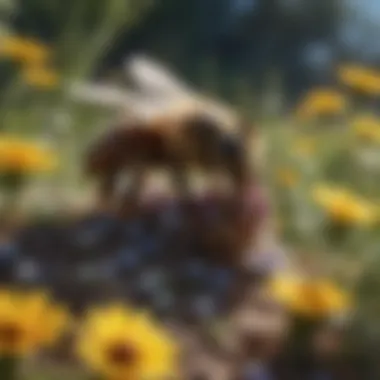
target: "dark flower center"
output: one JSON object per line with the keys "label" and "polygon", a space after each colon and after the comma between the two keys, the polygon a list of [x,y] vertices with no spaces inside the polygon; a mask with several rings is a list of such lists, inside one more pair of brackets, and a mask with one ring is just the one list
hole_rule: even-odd
{"label": "dark flower center", "polygon": [[121,365],[125,366],[133,364],[137,358],[137,352],[135,348],[131,345],[124,343],[118,343],[110,346],[107,352],[107,356],[110,362],[115,365]]}
{"label": "dark flower center", "polygon": [[3,323],[5,324],[0,324],[0,341],[3,345],[7,346],[11,346],[16,344],[20,341],[22,334],[22,329],[18,326],[16,324],[10,323]]}

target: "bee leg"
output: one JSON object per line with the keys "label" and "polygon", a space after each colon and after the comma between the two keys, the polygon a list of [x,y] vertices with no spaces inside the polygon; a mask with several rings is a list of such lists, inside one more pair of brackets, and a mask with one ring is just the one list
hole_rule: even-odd
{"label": "bee leg", "polygon": [[131,214],[134,210],[138,210],[139,202],[140,197],[145,183],[146,175],[147,177],[146,168],[143,166],[136,166],[133,170],[131,174],[131,180],[130,184],[123,194],[119,210],[122,216],[126,216]]}
{"label": "bee leg", "polygon": [[191,196],[191,192],[190,183],[188,179],[187,173],[185,169],[184,165],[174,165],[171,171],[172,173],[172,177],[174,184],[175,190],[178,191],[180,196],[185,198],[189,198]]}

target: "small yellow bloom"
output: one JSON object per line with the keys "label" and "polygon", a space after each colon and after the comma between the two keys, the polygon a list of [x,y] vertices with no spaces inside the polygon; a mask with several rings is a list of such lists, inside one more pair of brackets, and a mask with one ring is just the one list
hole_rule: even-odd
{"label": "small yellow bloom", "polygon": [[118,380],[131,379],[135,380],[173,378],[177,375],[178,357],[177,348],[169,334],[165,331],[146,315],[120,306],[116,305],[110,307],[100,308],[90,311],[79,334],[77,349],[78,355],[83,361],[94,373],[107,379]]}
{"label": "small yellow bloom", "polygon": [[278,276],[270,280],[268,286],[268,294],[275,300],[286,307],[295,314],[310,318],[325,318],[347,313],[352,307],[351,297],[345,292],[330,281],[325,279],[310,279],[299,276],[284,275]]}
{"label": "small yellow bloom", "polygon": [[24,174],[45,171],[49,171],[53,169],[57,166],[57,159],[53,152],[37,143],[12,136],[2,135],[4,136],[0,136],[0,172],[7,173],[15,173]]}
{"label": "small yellow bloom", "polygon": [[286,306],[292,305],[296,302],[298,295],[298,291],[302,283],[302,278],[298,276],[292,275],[283,275],[271,278],[267,285],[267,289],[269,297]]}
{"label": "small yellow bloom", "polygon": [[328,279],[317,279],[311,284],[309,283],[304,286],[302,291],[303,297],[297,306],[301,313],[302,312],[311,315],[326,314],[326,312],[332,315],[337,315],[348,312],[352,307],[352,301],[350,295]]}
{"label": "small yellow bloom", "polygon": [[345,97],[340,93],[332,89],[316,89],[306,95],[306,96],[300,104],[296,112],[298,118],[302,120],[309,120],[317,117],[324,116],[332,116],[337,115],[342,113],[346,110],[347,106],[347,101]]}
{"label": "small yellow bloom", "polygon": [[340,67],[338,71],[338,76],[342,83],[360,92],[371,95],[376,95],[380,94],[380,73],[372,69],[355,65],[345,65]]}
{"label": "small yellow bloom", "polygon": [[331,219],[333,221],[338,224],[347,225],[357,224],[360,225],[371,225],[377,221],[378,217],[375,206],[371,202],[356,195],[345,189],[334,188],[326,186],[317,186],[313,191],[313,197],[316,203],[323,208]]}
{"label": "small yellow bloom", "polygon": [[351,86],[357,84],[365,75],[366,70],[362,67],[357,65],[348,64],[350,65],[345,65],[341,66],[338,70],[338,76],[342,83],[346,84]]}
{"label": "small yellow bloom", "polygon": [[362,140],[376,143],[380,143],[380,120],[370,115],[364,115],[358,117],[353,120],[352,125],[353,130],[356,136],[357,137]]}
{"label": "small yellow bloom", "polygon": [[25,38],[16,36],[7,36],[1,38],[0,43],[0,56],[7,57],[15,60],[22,63],[30,64],[41,63],[46,61],[49,57],[49,51],[47,47],[39,42],[29,38]]}
{"label": "small yellow bloom", "polygon": [[31,353],[38,349],[50,346],[60,337],[68,323],[69,318],[66,310],[62,307],[53,303],[45,292],[24,292],[5,289],[0,291],[0,356],[9,355],[26,355]]}
{"label": "small yellow bloom", "polygon": [[298,173],[297,173],[293,170],[290,168],[283,168],[279,170],[278,169],[277,175],[278,183],[282,186],[284,186],[290,188],[294,187],[297,183],[299,178]]}
{"label": "small yellow bloom", "polygon": [[24,68],[22,73],[25,83],[33,87],[45,89],[54,88],[58,86],[60,79],[58,75],[54,70],[40,66],[29,66]]}

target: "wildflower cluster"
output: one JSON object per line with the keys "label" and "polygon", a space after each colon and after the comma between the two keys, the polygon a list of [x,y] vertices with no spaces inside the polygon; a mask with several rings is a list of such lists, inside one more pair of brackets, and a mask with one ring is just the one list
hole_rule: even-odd
{"label": "wildflower cluster", "polygon": [[297,111],[297,117],[301,120],[309,120],[316,117],[326,116],[330,117],[335,115],[344,113],[348,105],[347,100],[342,94],[335,90],[331,89],[316,89],[311,92],[307,94],[300,105]]}
{"label": "wildflower cluster", "polygon": [[11,35],[9,36],[3,36],[0,41],[0,56],[4,59],[9,59],[21,65],[21,75],[24,82],[28,85],[35,88],[47,89],[56,87],[59,83],[59,77],[57,73],[52,67],[51,61],[52,59],[50,49],[44,44],[28,37],[15,36]]}
{"label": "wildflower cluster", "polygon": [[37,141],[30,140],[16,136],[8,135],[0,135],[0,173],[5,174],[12,174],[25,175],[40,172],[52,171],[57,165],[57,159],[52,151],[47,147]]}
{"label": "wildflower cluster", "polygon": [[122,305],[112,305],[108,307],[100,307],[92,309],[80,320],[74,320],[63,306],[53,301],[49,295],[42,291],[27,291],[7,288],[0,291],[0,374],[2,379],[7,380],[16,379],[17,372],[23,360],[43,350],[53,348],[65,334],[74,334],[77,356],[94,374],[105,380],[134,379],[152,379],[172,377],[177,373],[178,359],[178,350],[174,341],[168,333],[148,315],[126,307]]}
{"label": "wildflower cluster", "polygon": [[352,303],[351,296],[328,279],[320,278],[311,278],[288,274],[283,274],[270,280],[268,287],[269,295],[285,306],[293,313],[308,318],[325,319],[340,315],[345,315],[352,309]]}
{"label": "wildflower cluster", "polygon": [[345,65],[339,68],[338,73],[338,77],[343,84],[349,88],[364,94],[371,96],[376,96],[380,94],[380,76],[379,72],[375,70],[370,68],[352,64],[348,64],[350,65]]}
{"label": "wildflower cluster", "polygon": [[[380,76],[379,72],[371,68],[354,65],[344,65],[338,68],[336,76],[338,81],[344,87],[340,89],[333,87],[315,88],[308,92],[297,107],[296,114],[297,120],[302,123],[305,122],[327,120],[344,120],[343,117],[349,115],[358,105],[355,101],[355,96],[359,95],[367,99],[374,99],[380,95]],[[361,120],[360,123],[368,124],[368,116],[365,120]],[[351,91],[351,97],[349,91]]]}
{"label": "wildflower cluster", "polygon": [[379,211],[375,203],[369,201],[355,194],[347,189],[342,189],[320,185],[313,190],[313,195],[315,200],[325,211],[327,215],[334,223],[346,225],[372,225],[379,220]]}

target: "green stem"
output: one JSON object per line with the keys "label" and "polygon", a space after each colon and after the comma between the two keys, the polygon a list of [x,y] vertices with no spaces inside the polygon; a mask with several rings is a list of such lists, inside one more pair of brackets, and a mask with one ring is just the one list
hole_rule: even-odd
{"label": "green stem", "polygon": [[3,357],[1,358],[0,359],[0,379],[3,380],[13,380],[17,379],[18,363],[18,361],[16,357]]}
{"label": "green stem", "polygon": [[310,320],[299,318],[295,318],[294,323],[294,332],[293,347],[293,351],[296,356],[310,355],[312,351],[312,345],[313,337],[319,326],[319,321]]}
{"label": "green stem", "polygon": [[17,211],[20,194],[22,188],[25,183],[26,179],[23,175],[11,174],[4,174],[0,176],[0,190],[3,194],[4,197],[2,206],[0,210],[0,228],[4,228],[16,213]]}

